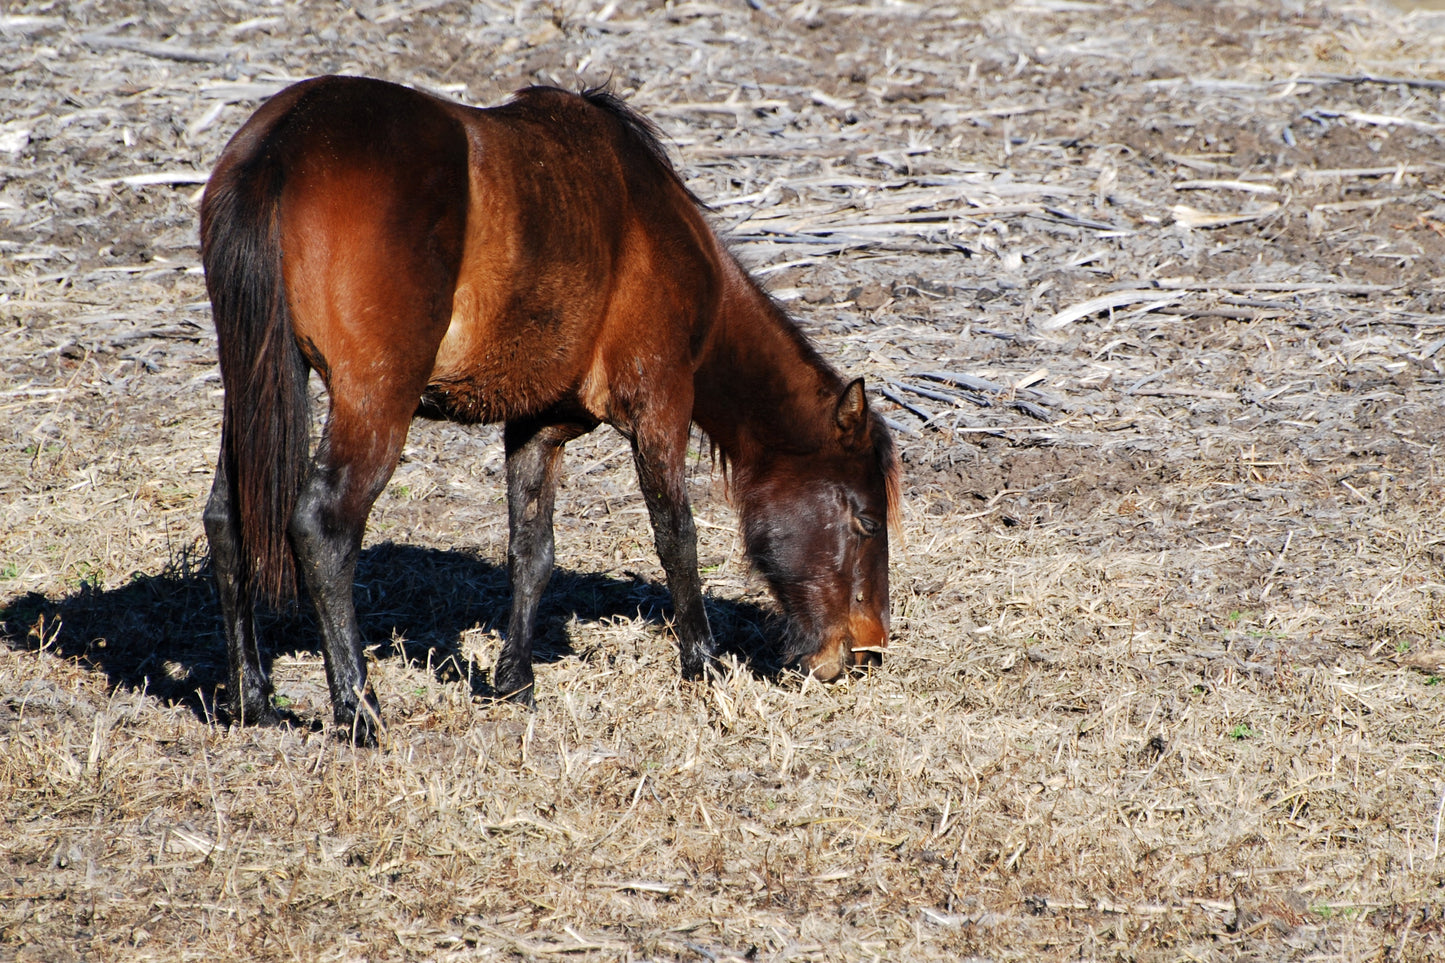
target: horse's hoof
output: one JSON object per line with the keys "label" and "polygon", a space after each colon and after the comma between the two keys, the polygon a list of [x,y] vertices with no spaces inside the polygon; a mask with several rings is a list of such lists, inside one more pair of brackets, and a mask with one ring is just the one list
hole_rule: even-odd
{"label": "horse's hoof", "polygon": [[509,666],[500,660],[493,671],[492,688],[496,698],[507,701],[530,708],[535,708],[535,680],[530,665],[520,666]]}
{"label": "horse's hoof", "polygon": [[341,736],[357,748],[376,748],[378,744],[377,737],[377,727],[364,714],[360,714],[348,723],[343,723],[338,720],[338,726]]}
{"label": "horse's hoof", "polygon": [[502,696],[505,700],[534,711],[536,707],[535,694],[535,687],[532,683],[506,692]]}
{"label": "horse's hoof", "polygon": [[705,683],[719,680],[722,676],[722,671],[715,657],[711,655],[705,655],[695,660],[686,658],[681,665],[681,676],[683,680],[688,682]]}
{"label": "horse's hoof", "polygon": [[239,726],[271,726],[278,725],[281,721],[281,716],[271,702],[267,700],[255,702],[250,705],[230,705],[229,710],[231,724]]}
{"label": "horse's hoof", "polygon": [[360,748],[375,748],[378,744],[378,735],[382,727],[378,707],[369,701],[346,712],[337,711],[335,719],[339,734],[353,745]]}
{"label": "horse's hoof", "polygon": [[378,746],[378,742],[375,728],[370,724],[360,724],[360,719],[357,724],[353,725],[351,733],[351,743],[358,748],[374,749]]}

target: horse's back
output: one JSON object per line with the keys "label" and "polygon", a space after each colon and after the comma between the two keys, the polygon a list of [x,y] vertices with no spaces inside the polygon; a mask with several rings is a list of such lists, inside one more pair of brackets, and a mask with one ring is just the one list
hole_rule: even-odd
{"label": "horse's back", "polygon": [[572,94],[541,89],[520,92],[511,102],[484,110],[459,109],[471,146],[464,250],[454,292],[452,316],[437,354],[426,397],[427,409],[465,422],[502,420],[546,408],[567,392],[587,358],[607,297],[611,266],[616,261],[623,208],[618,184],[609,170],[596,120]]}
{"label": "horse's back", "polygon": [[[465,117],[473,145],[469,223],[452,322],[440,348],[428,398],[443,414],[468,420],[495,420],[535,414],[552,406],[571,406],[601,420],[614,420],[610,402],[618,368],[638,371],[638,355],[666,356],[669,374],[685,359],[667,350],[676,342],[691,343],[698,314],[695,288],[713,273],[711,236],[693,201],[672,170],[644,122],[604,94],[581,95],[540,86],[519,91],[510,102]],[[644,373],[649,380],[662,374],[655,365]]]}
{"label": "horse's back", "polygon": [[500,106],[477,110],[383,81],[326,76],[294,85],[274,97],[236,134],[218,164],[212,184],[244,191],[263,181],[275,186],[286,290],[295,333],[309,362],[324,374],[335,402],[349,390],[421,402],[423,411],[463,421],[507,420],[569,405],[601,420],[614,420],[618,391],[640,397],[659,379],[688,377],[718,300],[719,249],[692,197],[676,176],[648,123],[609,95],[528,87]]}

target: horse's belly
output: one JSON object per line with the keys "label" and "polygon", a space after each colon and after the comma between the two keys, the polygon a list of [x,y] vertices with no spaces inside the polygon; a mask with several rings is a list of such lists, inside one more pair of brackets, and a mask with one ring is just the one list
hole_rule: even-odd
{"label": "horse's belly", "polygon": [[539,311],[518,317],[488,311],[469,290],[457,291],[453,319],[441,343],[423,398],[423,407],[448,419],[471,423],[503,421],[540,413],[572,398],[586,371],[588,359],[579,356],[577,339],[569,334],[578,326],[565,318]]}

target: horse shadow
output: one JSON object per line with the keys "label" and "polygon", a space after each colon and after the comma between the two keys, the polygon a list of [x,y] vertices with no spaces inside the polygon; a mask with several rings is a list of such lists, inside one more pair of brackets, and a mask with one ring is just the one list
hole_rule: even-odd
{"label": "horse shadow", "polygon": [[[208,557],[183,552],[156,575],[138,573],[126,585],[108,590],[84,583],[73,593],[56,599],[33,591],[0,608],[0,639],[14,651],[40,651],[82,663],[106,675],[110,687],[144,692],[168,705],[184,705],[203,721],[225,719],[226,641]],[[468,685],[475,699],[499,698],[490,683],[491,666],[480,666],[461,650],[462,634],[475,629],[504,632],[511,601],[505,569],[474,552],[382,543],[362,551],[354,583],[357,612],[364,642],[380,658],[401,657],[429,667],[442,683]],[[660,630],[670,619],[671,603],[667,589],[630,572],[623,578],[557,569],[539,608],[533,663],[553,663],[569,657],[593,658],[597,647],[576,648],[569,629],[572,623],[639,617]],[[753,675],[775,679],[782,673],[776,643],[782,624],[774,613],[750,602],[708,597],[704,599],[720,653],[734,656]],[[320,652],[319,634],[310,602],[304,599],[273,609],[259,607],[256,620],[264,657]]]}

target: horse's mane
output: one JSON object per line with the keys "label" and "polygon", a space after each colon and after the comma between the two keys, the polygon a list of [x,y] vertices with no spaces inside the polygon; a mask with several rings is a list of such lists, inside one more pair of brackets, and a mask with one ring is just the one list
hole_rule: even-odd
{"label": "horse's mane", "polygon": [[[663,133],[653,121],[632,108],[606,84],[582,90],[581,96],[589,103],[617,119],[628,134],[701,210],[707,210],[707,206],[681,180],[663,144]],[[889,527],[901,534],[900,486],[900,467],[897,452],[885,421],[873,411],[871,431],[875,456],[885,479]],[[785,333],[812,362],[825,370],[832,371],[781,304],[739,264],[740,272],[771,307]],[[730,460],[720,446],[708,439],[712,465],[722,473],[725,485],[731,494],[732,482]]]}
{"label": "horse's mane", "polygon": [[671,170],[672,164],[662,143],[662,131],[653,121],[633,109],[607,85],[585,88],[580,95],[590,103],[616,117],[659,163]]}
{"label": "horse's mane", "polygon": [[888,527],[901,538],[903,536],[901,498],[901,465],[897,450],[886,421],[880,413],[873,411],[869,413],[873,420],[872,431],[875,454],[884,475],[886,498]]}
{"label": "horse's mane", "polygon": [[601,86],[585,88],[580,94],[589,104],[602,110],[619,121],[627,133],[686,194],[697,207],[706,211],[707,206],[682,182],[663,143],[664,133],[652,120],[634,109],[605,83]]}

